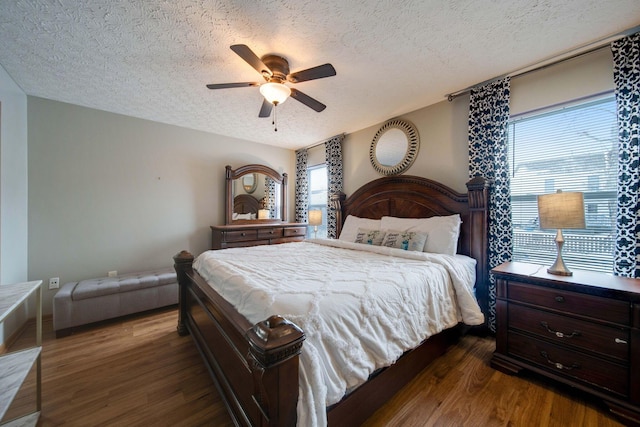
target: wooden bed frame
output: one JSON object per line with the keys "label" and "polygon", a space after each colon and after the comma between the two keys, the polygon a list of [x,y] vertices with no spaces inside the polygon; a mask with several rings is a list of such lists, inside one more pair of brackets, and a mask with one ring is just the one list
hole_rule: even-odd
{"label": "wooden bed frame", "polygon": [[[257,324],[252,324],[211,288],[192,267],[194,256],[184,250],[174,257],[179,284],[179,308],[178,331],[182,336],[190,333],[236,425],[267,426],[295,426],[297,417],[296,410],[298,395],[298,371],[299,355],[304,341],[304,332],[294,324],[279,316],[273,316]],[[347,215],[378,219],[384,216],[415,218],[459,213],[463,220],[459,244],[459,252],[477,259],[476,294],[483,312],[486,314],[488,269],[488,181],[478,176],[467,183],[468,193],[462,194],[434,181],[414,176],[395,176],[381,178],[364,185],[346,200],[340,196],[332,197],[331,208],[337,210],[339,229]],[[430,338],[418,347],[406,353],[393,365],[377,372],[364,384],[327,410],[329,426],[358,426],[431,362],[444,353],[459,335],[459,328],[452,328]]]}

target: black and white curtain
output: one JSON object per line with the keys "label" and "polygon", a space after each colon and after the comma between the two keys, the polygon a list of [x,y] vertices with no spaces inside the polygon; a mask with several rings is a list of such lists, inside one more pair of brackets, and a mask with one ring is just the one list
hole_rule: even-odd
{"label": "black and white curtain", "polygon": [[269,212],[269,218],[278,218],[279,214],[276,208],[279,204],[277,200],[276,187],[276,183],[273,179],[269,177],[265,177],[265,204],[264,209],[267,209]]}
{"label": "black and white curtain", "polygon": [[640,264],[639,260],[640,252],[640,219],[639,215],[640,203],[639,190],[640,176],[640,32],[623,39],[613,42],[611,46],[614,62],[614,77],[619,133],[618,141],[619,145],[618,168],[616,245],[614,261],[614,274],[628,277],[640,277]]}
{"label": "black and white curtain", "polygon": [[[511,213],[507,134],[509,116],[510,78],[508,77],[471,90],[469,121],[469,174],[470,178],[480,175],[492,181],[489,205],[489,268],[493,268],[503,262],[511,260],[513,248],[512,238],[513,232]],[[491,276],[487,288],[487,294],[477,296],[484,313],[487,314],[487,325],[491,331],[495,332],[495,310],[496,294],[495,279]]]}
{"label": "black and white curtain", "polygon": [[[344,138],[344,133],[333,137],[325,142],[325,147],[328,182],[328,195],[327,206],[330,206],[330,198],[332,194],[341,193],[343,190],[343,172],[342,149],[342,142]],[[337,216],[335,211],[331,209],[327,209],[327,238],[337,238]]]}
{"label": "black and white curtain", "polygon": [[308,185],[307,168],[308,152],[306,148],[296,150],[296,175],[295,198],[295,222],[306,223],[307,221],[308,201]]}

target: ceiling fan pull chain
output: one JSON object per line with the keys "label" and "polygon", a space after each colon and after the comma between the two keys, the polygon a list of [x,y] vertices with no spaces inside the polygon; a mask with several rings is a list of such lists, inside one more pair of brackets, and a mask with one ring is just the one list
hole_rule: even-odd
{"label": "ceiling fan pull chain", "polygon": [[274,103],[273,114],[273,119],[272,124],[274,127],[274,131],[277,132],[277,107],[278,103]]}

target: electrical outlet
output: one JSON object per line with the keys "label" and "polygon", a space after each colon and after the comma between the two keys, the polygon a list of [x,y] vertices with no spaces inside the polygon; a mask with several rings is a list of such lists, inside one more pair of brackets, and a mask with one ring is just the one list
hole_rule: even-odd
{"label": "electrical outlet", "polygon": [[58,289],[59,287],[59,278],[57,277],[53,278],[50,278],[49,281],[49,289]]}
{"label": "electrical outlet", "polygon": [[109,271],[108,273],[108,277],[117,277],[118,273],[115,269],[114,271]]}

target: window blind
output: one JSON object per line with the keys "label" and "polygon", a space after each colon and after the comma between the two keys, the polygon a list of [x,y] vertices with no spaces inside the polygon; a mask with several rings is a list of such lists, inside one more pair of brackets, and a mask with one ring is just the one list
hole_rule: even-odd
{"label": "window blind", "polygon": [[514,237],[513,260],[551,265],[556,257],[555,230],[540,230],[537,207],[537,195],[563,191],[578,191],[584,193],[586,229],[574,230],[563,230],[565,241],[562,253],[567,267],[612,273],[615,236],[617,169],[617,128],[615,98],[610,94],[605,97],[572,105],[558,107],[551,111],[514,118],[509,123],[508,135],[511,175],[511,196]]}

